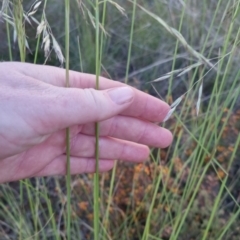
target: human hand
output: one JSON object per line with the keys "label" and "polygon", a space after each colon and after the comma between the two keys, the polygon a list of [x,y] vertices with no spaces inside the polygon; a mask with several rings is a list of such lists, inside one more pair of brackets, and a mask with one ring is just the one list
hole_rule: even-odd
{"label": "human hand", "polygon": [[141,162],[148,158],[149,150],[147,146],[160,147],[166,147],[172,142],[172,134],[167,130],[158,126],[153,122],[161,122],[169,110],[169,106],[160,100],[121,83],[100,77],[100,90],[94,90],[96,76],[70,71],[70,88],[65,88],[65,70],[53,67],[13,62],[5,62],[0,64],[0,182],[12,181],[30,177],[66,174],[66,128],[70,126],[70,154],[71,174],[95,172],[95,160],[94,155],[95,149],[94,122],[100,122],[100,136],[99,141],[100,153],[99,170],[103,172],[112,169],[115,159],[136,162]]}

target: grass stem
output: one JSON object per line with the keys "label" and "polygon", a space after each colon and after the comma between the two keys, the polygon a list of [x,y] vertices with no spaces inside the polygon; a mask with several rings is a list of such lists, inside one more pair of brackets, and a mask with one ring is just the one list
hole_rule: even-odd
{"label": "grass stem", "polygon": [[[66,157],[67,155],[66,163],[67,175],[66,175],[67,195],[67,238],[70,240],[71,238],[71,184],[70,155],[70,130],[68,127],[66,130]],[[65,0],[65,57],[66,61],[65,65],[66,73],[66,88],[70,87],[69,76],[69,46],[70,22],[70,2],[69,0]]]}
{"label": "grass stem", "polygon": [[[95,164],[94,183],[94,240],[99,240],[99,154],[99,123],[95,123]],[[99,31],[99,4],[98,0],[96,0],[95,3],[95,62],[96,85],[96,90],[100,89],[99,88],[99,84],[100,66],[101,66],[99,53],[100,55]]]}

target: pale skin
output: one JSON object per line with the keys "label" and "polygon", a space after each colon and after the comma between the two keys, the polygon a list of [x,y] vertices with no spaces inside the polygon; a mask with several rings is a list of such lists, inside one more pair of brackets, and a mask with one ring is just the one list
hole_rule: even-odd
{"label": "pale skin", "polygon": [[110,170],[114,164],[114,160],[119,159],[124,161],[141,162],[149,158],[149,146],[163,148],[169,146],[172,140],[172,134],[167,130],[155,124],[161,122],[169,110],[169,106],[164,102],[147,94],[118,82],[100,77],[100,90],[94,90],[96,77],[92,75],[70,71],[70,88],[65,88],[65,70],[53,67],[13,62],[0,63],[0,183],[32,177],[58,175],[66,175],[66,128],[70,127],[70,152],[71,174],[88,173],[95,171],[95,160],[94,156],[95,148],[95,122],[100,122],[100,137],[99,141],[100,155],[99,168],[101,172]]}

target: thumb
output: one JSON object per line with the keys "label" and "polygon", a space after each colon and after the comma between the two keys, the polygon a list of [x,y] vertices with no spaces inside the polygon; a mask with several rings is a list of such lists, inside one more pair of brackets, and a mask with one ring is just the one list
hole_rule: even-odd
{"label": "thumb", "polygon": [[134,91],[129,87],[122,87],[114,88],[102,91],[90,89],[64,88],[54,87],[55,94],[51,95],[52,100],[50,105],[48,102],[48,108],[43,112],[46,112],[45,116],[43,120],[45,129],[44,133],[50,133],[55,131],[61,129],[74,125],[83,124],[93,122],[101,121],[112,117],[120,113],[124,110],[130,106],[133,101],[134,97]]}

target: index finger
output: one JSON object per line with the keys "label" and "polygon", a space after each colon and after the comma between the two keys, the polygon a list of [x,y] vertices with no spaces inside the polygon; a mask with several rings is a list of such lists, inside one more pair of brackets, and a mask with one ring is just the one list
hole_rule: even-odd
{"label": "index finger", "polygon": [[[154,122],[160,122],[163,120],[170,108],[168,104],[152,96],[133,88],[135,93],[135,97],[133,102],[129,108],[122,112],[122,115],[137,117],[143,119]],[[57,87],[65,87],[66,83],[66,73],[65,69],[49,66],[41,65],[37,65],[22,63],[12,63],[11,67],[25,75],[29,76],[49,84],[53,85]],[[91,74],[82,73],[74,71],[69,71],[69,77],[70,87],[75,88],[96,88],[96,76]],[[102,90],[118,87],[124,86],[126,84],[100,77],[99,80],[99,89]]]}

